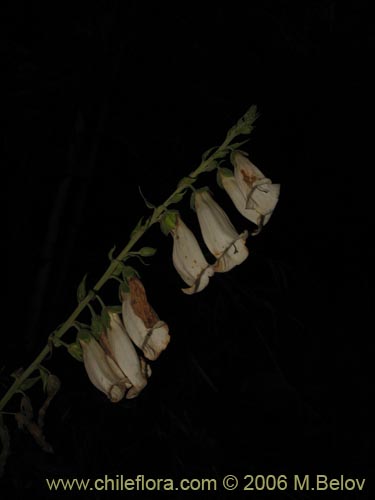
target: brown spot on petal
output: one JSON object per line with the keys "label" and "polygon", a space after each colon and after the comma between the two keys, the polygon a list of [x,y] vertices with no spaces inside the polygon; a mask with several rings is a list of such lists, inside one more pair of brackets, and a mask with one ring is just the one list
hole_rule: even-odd
{"label": "brown spot on petal", "polygon": [[256,175],[253,174],[253,175],[248,174],[244,169],[241,169],[241,174],[244,181],[247,185],[251,188],[253,184],[256,180]]}
{"label": "brown spot on petal", "polygon": [[142,284],[138,278],[134,277],[129,280],[129,285],[131,301],[131,305],[136,315],[142,319],[147,329],[148,328],[152,328],[159,319],[157,315],[148,302],[145,290]]}

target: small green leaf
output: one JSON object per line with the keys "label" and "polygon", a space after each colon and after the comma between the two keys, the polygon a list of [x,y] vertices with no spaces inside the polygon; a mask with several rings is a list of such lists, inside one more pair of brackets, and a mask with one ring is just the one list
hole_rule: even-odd
{"label": "small green leaf", "polygon": [[52,374],[50,374],[48,378],[47,387],[47,395],[50,397],[54,397],[59,390],[61,386],[61,384],[60,380],[56,375]]}
{"label": "small green leaf", "polygon": [[63,344],[61,340],[58,337],[52,336],[49,338],[51,339],[54,346],[54,347],[58,347],[57,348],[62,346]]}
{"label": "small green leaf", "polygon": [[73,343],[69,345],[68,349],[68,353],[74,358],[78,361],[82,362],[83,360],[83,354],[81,346],[79,343]]}
{"label": "small green leaf", "polygon": [[124,280],[128,280],[133,277],[136,276],[139,278],[140,277],[138,271],[137,273],[136,269],[131,266],[123,266],[122,273],[123,278]]}
{"label": "small green leaf", "polygon": [[148,266],[149,264],[145,262],[141,256],[138,252],[131,252],[123,259],[124,261],[124,262],[131,258],[137,258],[143,265]]}
{"label": "small green leaf", "polygon": [[202,161],[204,161],[216,150],[218,146],[214,146],[212,147],[203,153],[202,157]]}
{"label": "small green leaf", "polygon": [[114,245],[109,252],[108,255],[109,260],[112,261],[113,259],[113,254],[116,249],[116,245]]}
{"label": "small green leaf", "polygon": [[43,391],[46,392],[47,385],[49,373],[47,370],[41,367],[39,367],[39,371],[43,386]]}
{"label": "small green leaf", "polygon": [[179,193],[177,193],[168,201],[168,205],[173,204],[179,203],[183,198],[186,192],[187,191],[183,191]]}
{"label": "small green leaf", "polygon": [[194,177],[188,177],[190,176],[182,178],[179,182],[178,185],[179,188],[184,187],[188,187],[192,185],[195,182],[196,178]]}
{"label": "small green leaf", "polygon": [[177,217],[179,213],[178,211],[174,210],[168,210],[164,215],[161,220],[160,223],[161,231],[162,231],[164,235],[168,235],[175,227],[177,222]]}
{"label": "small green leaf", "polygon": [[78,342],[81,340],[85,342],[89,342],[91,340],[92,336],[91,330],[85,328],[80,330],[79,331],[76,338]]}
{"label": "small green leaf", "polygon": [[157,249],[150,247],[144,247],[139,250],[138,254],[143,257],[149,257],[155,255],[155,254],[157,251]]}
{"label": "small green leaf", "polygon": [[85,329],[89,330],[90,329],[90,325],[81,322],[75,321],[74,324],[75,328],[76,326],[78,331],[81,330]]}
{"label": "small green leaf", "polygon": [[214,160],[206,167],[205,171],[208,172],[210,172],[218,168],[218,162],[215,160]]}
{"label": "small green leaf", "polygon": [[217,170],[217,174],[216,179],[217,183],[222,190],[224,187],[222,183],[222,177],[232,177],[234,176],[233,171],[227,168],[223,167]]}
{"label": "small green leaf", "polygon": [[92,318],[91,327],[92,335],[97,339],[99,339],[104,330],[104,326],[99,316],[95,316]]}
{"label": "small green leaf", "polygon": [[120,301],[122,297],[122,293],[129,293],[130,291],[130,289],[128,283],[125,281],[119,285],[119,288],[118,290]]}
{"label": "small green leaf", "polygon": [[249,142],[249,139],[247,139],[245,140],[240,142],[234,143],[228,146],[228,150],[229,149],[232,151],[236,150],[248,142]]}
{"label": "small green leaf", "polygon": [[204,186],[204,187],[198,189],[193,192],[190,199],[190,208],[194,211],[196,211],[195,206],[195,197],[197,193],[206,191],[210,193],[212,193],[211,192],[208,186]]}
{"label": "small green leaf", "polygon": [[15,379],[18,379],[22,374],[24,370],[21,368],[18,369],[13,372],[12,372],[10,376]]}
{"label": "small green leaf", "polygon": [[125,266],[123,267],[122,276],[124,281],[120,284],[119,289],[119,296],[121,301],[121,292],[123,292],[128,293],[129,291],[128,281],[133,277],[135,276],[139,278],[140,278],[140,276],[138,272],[131,266]]}
{"label": "small green leaf", "polygon": [[231,169],[224,167],[223,167],[219,169],[219,171],[220,175],[224,177],[233,177],[234,175],[233,171]]}
{"label": "small green leaf", "polygon": [[101,312],[101,321],[105,328],[108,329],[110,325],[110,317],[106,308],[103,308]]}
{"label": "small green leaf", "polygon": [[[124,265],[122,262],[118,261],[117,260],[117,264],[115,268],[112,273],[113,276],[119,276],[121,273],[123,269]],[[127,258],[123,259],[126,260],[126,259]]]}
{"label": "small green leaf", "polygon": [[41,378],[42,377],[38,376],[36,377],[32,377],[27,379],[20,385],[19,390],[22,391],[26,391],[35,385]]}
{"label": "small green leaf", "polygon": [[86,296],[86,283],[87,273],[86,273],[83,278],[81,282],[78,287],[77,292],[77,299],[78,303],[82,302]]}
{"label": "small green leaf", "polygon": [[147,207],[147,208],[154,209],[156,208],[155,205],[154,205],[147,200],[143,194],[140,187],[138,186],[139,191],[143,200]]}
{"label": "small green leaf", "polygon": [[220,159],[226,157],[228,153],[228,150],[226,149],[217,153],[215,153],[215,159]]}
{"label": "small green leaf", "polygon": [[143,224],[143,221],[144,217],[141,217],[134,229],[132,230],[130,238],[131,236],[131,238],[139,231]]}

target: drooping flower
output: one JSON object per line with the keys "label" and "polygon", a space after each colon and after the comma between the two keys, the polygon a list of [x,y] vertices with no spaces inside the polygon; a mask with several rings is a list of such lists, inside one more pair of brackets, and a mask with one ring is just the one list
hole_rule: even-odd
{"label": "drooping flower", "polygon": [[102,338],[118,366],[128,379],[132,385],[129,389],[126,395],[127,400],[136,396],[147,384],[147,379],[151,374],[149,370],[148,374],[146,369],[151,370],[147,364],[142,363],[130,338],[127,333],[123,324],[118,314],[112,312],[108,312],[110,319],[110,325],[106,333]]}
{"label": "drooping flower", "polygon": [[240,188],[234,175],[232,171],[226,168],[218,168],[218,176],[220,183],[230,197],[236,208],[243,216],[252,222],[256,223],[259,217],[259,215],[254,209],[246,208],[246,198]]}
{"label": "drooping flower", "polygon": [[169,329],[167,324],[160,320],[158,316],[148,302],[145,290],[140,280],[134,276],[128,280],[129,288],[129,292],[122,292],[122,316],[125,328],[135,345],[141,349],[145,357],[150,360],[155,360],[167,346],[170,340]]}
{"label": "drooping flower", "polygon": [[97,341],[93,337],[87,340],[80,340],[83,353],[83,360],[86,371],[90,380],[95,387],[107,395],[112,402],[118,402],[123,398],[127,389],[131,386],[130,382],[114,361],[108,355]]}
{"label": "drooping flower", "polygon": [[234,177],[228,175],[226,171],[219,171],[219,175],[224,188],[241,214],[259,227],[253,234],[257,234],[269,220],[274,210],[279,198],[280,188],[280,184],[273,184],[271,180],[265,177],[263,173],[241,152],[236,151],[231,154],[231,161],[234,167]]}
{"label": "drooping flower", "polygon": [[175,269],[183,280],[189,287],[181,290],[187,294],[191,294],[199,292],[207,286],[210,278],[214,273],[213,267],[208,264],[196,239],[193,233],[185,224],[179,215],[176,218],[176,222],[174,227],[171,231],[173,238],[173,249],[172,258]]}
{"label": "drooping flower", "polygon": [[248,235],[247,230],[240,234],[236,231],[229,218],[222,208],[217,204],[207,190],[203,190],[195,192],[195,207],[204,241],[207,247],[217,260],[213,266],[214,272],[227,272],[237,265],[241,264],[248,256],[248,250],[246,246],[246,240]]}

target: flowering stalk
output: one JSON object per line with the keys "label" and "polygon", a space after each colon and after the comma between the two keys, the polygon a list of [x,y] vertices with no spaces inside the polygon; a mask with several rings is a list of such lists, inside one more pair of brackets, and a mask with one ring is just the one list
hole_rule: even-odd
{"label": "flowering stalk", "polygon": [[[5,428],[2,424],[2,411],[13,396],[21,391],[22,387],[32,374],[41,367],[41,363],[52,351],[52,347],[61,345],[59,341],[74,325],[81,312],[96,298],[98,293],[108,280],[116,276],[119,264],[128,256],[132,254],[131,250],[150,227],[159,222],[168,210],[169,206],[182,200],[187,189],[194,184],[200,174],[213,170],[217,165],[217,160],[223,158],[229,153],[239,147],[242,143],[233,144],[233,140],[240,135],[249,135],[253,128],[253,124],[257,117],[256,107],[252,106],[247,112],[229,131],[225,139],[221,145],[212,149],[205,153],[199,166],[186,177],[181,180],[172,194],[159,206],[153,208],[153,214],[144,221],[140,221],[131,233],[130,240],[117,257],[112,259],[106,270],[90,291],[84,293],[77,306],[67,319],[53,332],[49,336],[48,341],[41,351],[26,369],[22,373],[17,375],[13,383],[0,401],[0,424],[4,430]],[[5,446],[3,435],[0,431],[0,442]]]}

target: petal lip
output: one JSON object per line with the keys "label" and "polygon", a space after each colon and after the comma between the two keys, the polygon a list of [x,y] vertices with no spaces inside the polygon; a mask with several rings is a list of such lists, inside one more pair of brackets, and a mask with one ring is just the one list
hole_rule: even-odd
{"label": "petal lip", "polygon": [[280,184],[272,184],[272,183],[257,187],[252,194],[248,199],[247,203],[252,202],[255,209],[259,213],[264,216],[271,215],[274,210],[279,198],[280,190]]}
{"label": "petal lip", "polygon": [[227,272],[234,268],[235,266],[239,265],[246,260],[249,254],[249,250],[246,246],[246,240],[248,236],[248,232],[244,231],[238,238],[237,240],[231,243],[231,244],[223,253],[217,260],[214,266],[215,272]]}
{"label": "petal lip", "polygon": [[147,334],[142,345],[142,350],[146,358],[153,361],[157,359],[160,355],[162,351],[166,349],[170,341],[169,328],[167,324],[159,320],[154,326]]}
{"label": "petal lip", "polygon": [[181,289],[185,294],[190,295],[197,293],[203,290],[208,285],[210,278],[214,275],[215,271],[214,272],[214,267],[210,265],[208,265],[201,273],[198,277],[194,284],[190,287]]}

